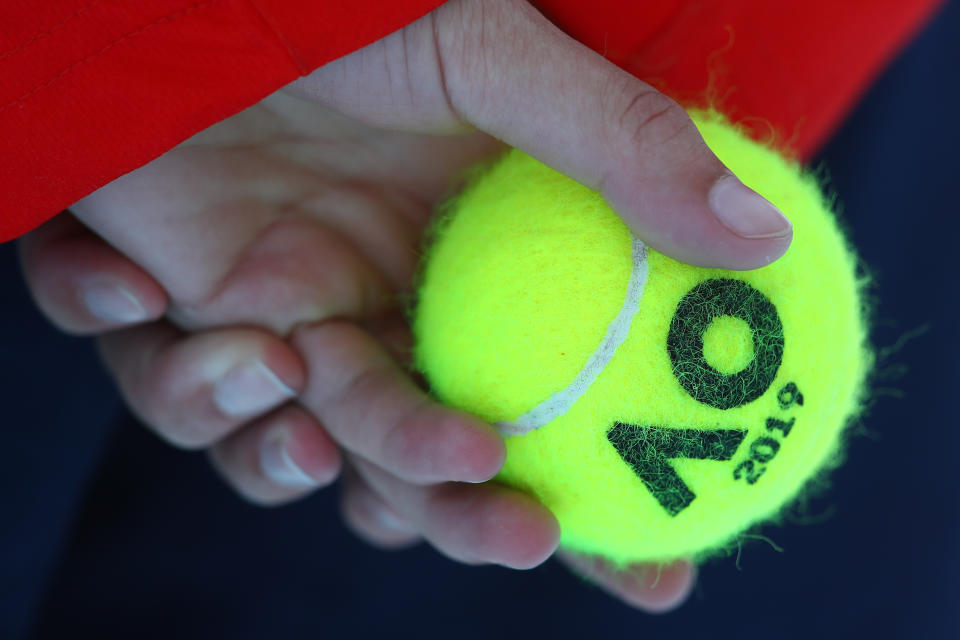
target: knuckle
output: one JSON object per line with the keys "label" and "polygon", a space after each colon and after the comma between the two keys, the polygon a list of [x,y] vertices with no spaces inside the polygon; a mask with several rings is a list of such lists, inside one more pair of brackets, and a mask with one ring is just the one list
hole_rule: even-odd
{"label": "knuckle", "polygon": [[[371,434],[370,422],[396,412],[387,410],[389,404],[396,401],[396,364],[380,351],[364,329],[348,322],[327,321],[320,324],[298,330],[293,343],[307,359],[322,364],[312,370],[308,380],[308,388],[300,397],[317,419],[321,420],[331,433],[350,441],[341,443],[353,448],[359,444],[360,434]],[[369,443],[361,443],[369,448]]]}
{"label": "knuckle", "polygon": [[433,427],[424,412],[429,403],[425,400],[408,408],[397,415],[385,429],[380,445],[380,456],[383,461],[390,464],[396,472],[415,477],[424,476],[425,480],[433,477],[431,470],[433,458],[430,454],[437,448],[436,436],[443,437]]}
{"label": "knuckle", "polygon": [[360,417],[367,417],[369,411],[374,409],[388,383],[387,379],[390,374],[384,366],[370,366],[357,371],[347,379],[338,395],[337,401],[344,407],[353,407],[357,410]]}
{"label": "knuckle", "polygon": [[364,340],[363,330],[354,323],[343,319],[333,317],[324,320],[296,325],[291,333],[291,342],[297,350],[304,354],[307,359],[314,359],[320,362],[333,363],[338,366],[351,359],[351,354],[361,348]]}
{"label": "knuckle", "polygon": [[526,3],[521,0],[480,0],[447,3],[434,13],[434,35],[437,58],[448,99],[454,111],[466,104],[479,111],[486,110],[494,98],[496,84],[501,78],[500,70],[506,65],[515,64],[525,43],[520,39],[510,37],[508,30],[516,21],[516,16]]}
{"label": "knuckle", "polygon": [[187,450],[198,450],[212,444],[210,429],[206,429],[192,413],[193,399],[179,397],[170,390],[171,373],[162,365],[157,368],[155,377],[150,381],[142,379],[132,381],[128,386],[127,401],[138,414],[142,421],[170,445]]}
{"label": "knuckle", "polygon": [[625,131],[630,141],[638,147],[662,146],[691,131],[693,124],[683,108],[673,100],[653,89],[643,89],[627,95],[624,106],[620,110],[620,114],[617,121],[621,132]]}
{"label": "knuckle", "polygon": [[385,366],[369,366],[350,375],[346,380],[325,403],[322,417],[329,432],[347,448],[366,455],[375,455],[378,451],[383,459],[384,442],[398,426],[400,419],[390,418],[386,424],[374,424],[392,413],[383,411],[382,406],[390,401],[388,395],[390,373]]}

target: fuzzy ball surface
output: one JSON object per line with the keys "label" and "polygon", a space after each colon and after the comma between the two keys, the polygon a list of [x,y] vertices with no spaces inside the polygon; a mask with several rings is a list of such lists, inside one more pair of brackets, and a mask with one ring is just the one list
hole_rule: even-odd
{"label": "fuzzy ball surface", "polygon": [[496,424],[507,437],[507,460],[498,480],[534,495],[558,516],[564,547],[623,563],[701,556],[728,546],[748,527],[777,517],[815,475],[838,463],[844,427],[858,413],[871,361],[855,259],[816,180],[772,149],[752,140],[715,114],[697,113],[693,116],[708,145],[741,180],[776,205],[794,224],[794,241],[785,256],[765,268],[744,272],[699,268],[679,263],[643,245],[596,193],[515,149],[475,174],[466,189],[449,204],[431,233],[413,316],[416,365],[440,400]]}

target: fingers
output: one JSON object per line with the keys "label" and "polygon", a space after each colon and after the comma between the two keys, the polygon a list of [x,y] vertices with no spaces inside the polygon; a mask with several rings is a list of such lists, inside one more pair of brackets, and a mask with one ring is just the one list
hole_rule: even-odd
{"label": "fingers", "polygon": [[542,564],[555,550],[559,540],[559,526],[552,513],[529,496],[496,484],[477,485],[454,483],[419,486],[402,481],[365,460],[353,457],[353,463],[359,475],[385,504],[390,504],[403,523],[407,522],[439,551],[455,560],[469,564],[492,563],[518,569],[527,569]]}
{"label": "fingers", "polygon": [[248,421],[288,402],[304,384],[304,368],[297,355],[279,339],[266,332],[252,329],[235,329],[185,335],[163,322],[106,334],[100,339],[101,350],[108,367],[113,373],[127,402],[143,421],[169,442],[187,448],[205,447],[219,440]]}
{"label": "fingers", "polygon": [[212,464],[235,491],[251,502],[265,506],[292,501],[335,481],[342,465],[339,448],[319,422],[302,409],[290,402],[304,382],[304,369],[298,357],[279,337],[254,329],[232,329],[187,335],[162,322],[107,334],[99,339],[103,355],[127,402],[143,422],[171,444],[187,448],[208,448]]}
{"label": "fingers", "polygon": [[[355,465],[349,465],[344,473],[341,509],[348,527],[358,536],[376,547],[390,550],[403,548],[416,543],[421,535],[442,553],[455,560],[469,564],[494,563],[520,569],[536,567],[553,553],[559,540],[559,527],[554,517],[541,505],[526,495],[492,484],[478,486],[450,483],[427,486],[416,486],[402,481],[365,461],[355,459]],[[665,612],[680,606],[689,595],[695,581],[695,569],[689,561],[680,561],[664,566],[644,564],[618,569],[600,558],[560,550],[556,556],[574,571],[628,604],[651,613]]]}
{"label": "fingers", "polygon": [[344,470],[340,504],[341,514],[348,528],[360,538],[375,547],[386,550],[396,550],[411,546],[419,541],[420,537],[411,524],[374,492],[367,485],[349,465]]}
{"label": "fingers", "polygon": [[89,334],[154,320],[162,316],[167,306],[167,295],[151,276],[80,224],[69,214],[61,214],[23,238],[20,243],[21,262],[28,287],[38,306],[54,325],[65,331],[77,334]]}
{"label": "fingers", "polygon": [[434,133],[448,133],[475,127],[525,151],[601,193],[635,233],[654,248],[684,262],[709,267],[747,269],[759,267],[779,257],[789,246],[793,228],[774,206],[738,181],[708,148],[685,111],[672,100],[569,37],[523,0],[493,0],[486,2],[454,0],[397,33],[322,68],[295,85],[296,92],[368,123]]}
{"label": "fingers", "polygon": [[264,506],[280,504],[294,500],[331,483],[338,477],[342,462],[338,448],[320,424],[299,407],[289,405],[243,428],[217,443],[209,450],[212,463],[234,490],[251,502]]}
{"label": "fingers", "polygon": [[576,573],[590,580],[615,597],[632,606],[650,613],[662,613],[675,609],[685,602],[691,591],[695,581],[696,570],[690,561],[682,560],[663,566],[655,564],[640,564],[618,569],[609,563],[598,557],[572,553],[568,551],[560,551],[557,556]]}
{"label": "fingers", "polygon": [[300,403],[320,420],[340,445],[404,480],[422,484],[447,481],[482,482],[490,479],[498,472],[506,456],[503,440],[491,426],[468,414],[439,405],[423,393],[371,335],[357,326],[344,322],[330,321],[317,325],[306,325],[294,331],[291,344],[310,366],[306,386],[300,396]]}

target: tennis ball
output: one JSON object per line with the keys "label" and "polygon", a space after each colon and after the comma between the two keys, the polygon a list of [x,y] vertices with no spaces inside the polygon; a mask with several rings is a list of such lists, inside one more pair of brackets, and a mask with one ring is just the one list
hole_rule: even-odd
{"label": "tennis ball", "polygon": [[495,423],[506,437],[507,459],[498,480],[532,494],[554,512],[561,526],[561,544],[571,550],[601,555],[618,564],[703,555],[728,546],[749,526],[775,517],[822,469],[836,463],[843,428],[859,410],[865,376],[871,364],[855,261],[814,178],[714,114],[698,113],[693,117],[709,146],[735,174],[781,209],[794,225],[794,243],[772,266],[740,272],[686,266],[655,251],[633,235],[598,194],[516,150],[478,173],[437,222],[425,257],[413,319],[415,364],[439,399]]}

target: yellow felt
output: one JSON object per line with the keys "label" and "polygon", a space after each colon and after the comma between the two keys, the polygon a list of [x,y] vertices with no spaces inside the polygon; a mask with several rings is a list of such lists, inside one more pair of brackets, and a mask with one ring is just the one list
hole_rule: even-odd
{"label": "yellow felt", "polygon": [[754,357],[754,352],[751,329],[744,320],[730,316],[721,316],[712,321],[703,335],[703,353],[707,363],[719,371],[726,374],[733,374],[745,368]]}
{"label": "yellow felt", "polygon": [[[623,562],[672,559],[721,547],[750,525],[774,516],[837,451],[841,429],[859,408],[861,390],[869,361],[854,261],[815,180],[713,115],[694,114],[707,143],[741,179],[777,205],[794,224],[794,242],[786,255],[772,265],[749,273],[691,268],[650,250],[649,278],[627,339],[590,389],[565,415],[528,434],[507,439],[508,460],[498,479],[535,495],[559,517],[563,546]],[[624,301],[631,266],[631,233],[597,194],[515,150],[471,184],[439,227],[424,270],[414,321],[416,363],[440,399],[492,422],[513,420],[572,382],[596,348]],[[783,325],[784,350],[777,376],[762,397],[726,411],[696,401],[676,380],[665,341],[679,300],[696,284],[715,277],[744,280],[774,303]],[[670,428],[747,430],[747,435],[730,461],[675,458],[669,463],[697,498],[678,514],[670,516],[608,441],[607,432],[616,422]],[[742,336],[708,335],[724,328],[740,332],[737,322],[715,321],[705,334],[704,352],[734,367],[752,358],[752,344]],[[778,437],[782,445],[754,484],[734,477],[734,470],[750,456],[750,443],[764,436]],[[803,395],[803,402],[782,410],[776,394],[792,381]],[[767,429],[767,418],[796,421],[786,438]]]}

